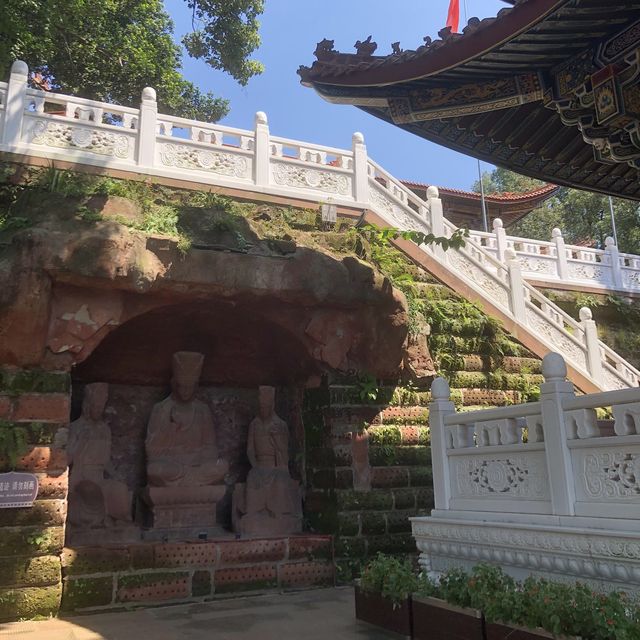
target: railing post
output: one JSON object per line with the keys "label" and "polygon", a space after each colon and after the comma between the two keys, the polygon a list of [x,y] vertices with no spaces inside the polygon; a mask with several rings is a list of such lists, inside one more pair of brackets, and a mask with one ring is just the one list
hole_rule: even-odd
{"label": "railing post", "polygon": [[2,139],[2,145],[9,147],[14,147],[19,145],[21,141],[22,126],[26,104],[26,96],[28,76],[28,65],[23,61],[18,60],[13,62],[11,69],[6,95],[6,105],[5,118]]}
{"label": "railing post", "polygon": [[540,387],[540,400],[542,408],[542,417],[546,459],[551,495],[552,509],[553,515],[575,515],[575,488],[570,451],[567,445],[567,437],[563,404],[564,399],[574,396],[573,384],[566,380],[567,370],[566,365],[561,355],[557,353],[550,353],[543,358],[542,371],[545,381]]}
{"label": "railing post", "polygon": [[444,417],[455,412],[454,404],[450,401],[450,387],[444,378],[438,377],[432,382],[431,391],[432,399],[429,405],[429,418],[430,430],[435,509],[442,510],[449,510],[451,491],[449,472],[450,474],[447,442],[448,442],[446,427],[444,423]]}
{"label": "railing post", "polygon": [[369,191],[368,160],[366,146],[364,142],[364,137],[362,133],[357,132],[352,135],[353,165],[353,196],[355,201],[361,203],[369,203]]}
{"label": "railing post", "polygon": [[508,271],[509,279],[509,289],[512,312],[516,320],[524,324],[526,323],[526,307],[523,278],[521,270],[521,266],[514,250],[510,248],[505,250],[505,260]]}
{"label": "railing post", "polygon": [[267,116],[263,111],[258,111],[255,115],[255,129],[254,160],[255,169],[254,174],[255,184],[259,186],[268,186],[270,179],[270,134],[268,124]]}
{"label": "railing post", "polygon": [[153,167],[155,163],[155,151],[157,131],[157,120],[158,110],[156,98],[156,90],[150,87],[147,87],[142,90],[140,109],[140,113],[138,127],[138,150],[137,165],[143,167]]}
{"label": "railing post", "polygon": [[507,241],[507,237],[505,229],[504,229],[502,220],[500,218],[496,218],[493,222],[493,231],[496,237],[497,259],[501,262],[505,261],[505,253],[508,247]]}
{"label": "railing post", "polygon": [[569,279],[567,258],[565,242],[560,229],[555,227],[552,231],[552,240],[556,246],[556,266],[559,279],[563,282],[565,282]]}
{"label": "railing post", "polygon": [[612,283],[615,289],[622,289],[623,286],[622,281],[622,274],[620,266],[620,261],[618,248],[613,237],[607,237],[605,240],[605,253],[608,257],[612,272]]}
{"label": "railing post", "polygon": [[599,341],[596,324],[593,318],[591,309],[587,307],[582,307],[579,312],[580,325],[584,333],[587,352],[587,358],[590,375],[601,386],[604,382],[604,375]]}
{"label": "railing post", "polygon": [[444,225],[443,206],[442,201],[439,197],[439,189],[435,186],[429,186],[427,190],[427,201],[429,205],[429,215],[431,228],[431,232],[436,236],[444,236]]}

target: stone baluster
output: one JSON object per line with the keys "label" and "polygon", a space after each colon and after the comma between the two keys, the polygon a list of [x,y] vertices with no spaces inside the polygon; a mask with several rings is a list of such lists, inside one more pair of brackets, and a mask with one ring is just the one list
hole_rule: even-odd
{"label": "stone baluster", "polygon": [[505,252],[508,248],[507,235],[502,222],[501,218],[495,218],[493,222],[493,229],[496,239],[497,259],[502,263],[505,259]]}
{"label": "stone baluster", "polygon": [[596,324],[593,318],[591,309],[587,307],[582,307],[579,312],[580,325],[584,333],[587,352],[587,359],[590,376],[601,386],[604,386],[604,374],[600,347]]}
{"label": "stone baluster", "polygon": [[434,500],[435,508],[439,510],[448,510],[451,496],[450,481],[449,477],[450,471],[449,465],[447,428],[444,423],[444,417],[455,412],[454,404],[450,399],[450,387],[444,378],[438,377],[433,382],[431,388],[432,401],[429,406],[429,416],[431,443],[433,480],[434,490]]}
{"label": "stone baluster", "polygon": [[142,97],[140,107],[137,162],[139,166],[148,167],[153,167],[155,163],[155,152],[157,129],[157,124],[158,108],[156,98],[156,91],[150,87],[145,87],[142,92]]}
{"label": "stone baluster", "polygon": [[509,289],[511,306],[511,310],[516,320],[524,324],[526,323],[526,305],[524,293],[524,284],[522,275],[521,266],[514,249],[509,248],[504,251],[506,265],[508,270],[509,282]]}
{"label": "stone baluster", "polygon": [[28,74],[28,65],[23,61],[17,60],[12,65],[6,93],[6,106],[2,140],[3,145],[11,147],[19,145],[21,141],[21,137],[23,121],[26,104],[26,98]]}
{"label": "stone baluster", "polygon": [[608,236],[605,240],[605,253],[608,257],[608,261],[611,267],[612,281],[613,287],[617,289],[623,288],[622,277],[622,273],[620,265],[620,260],[618,248],[613,238]]}
{"label": "stone baluster", "polygon": [[575,515],[575,489],[570,451],[567,445],[567,437],[563,404],[564,399],[575,396],[573,384],[566,380],[567,370],[564,360],[559,353],[550,353],[543,358],[542,371],[545,381],[540,388],[541,393],[540,397],[547,467],[551,492],[552,509],[553,515]]}
{"label": "stone baluster", "polygon": [[254,173],[255,184],[259,186],[268,186],[270,179],[270,135],[267,117],[264,112],[260,111],[255,114],[255,133],[254,164],[255,168]]}
{"label": "stone baluster", "polygon": [[557,274],[560,280],[564,282],[568,281],[568,266],[565,241],[559,228],[554,228],[552,231],[552,241],[554,242],[556,249],[556,264]]}
{"label": "stone baluster", "polygon": [[354,163],[353,170],[354,174],[353,187],[353,196],[355,201],[361,203],[369,203],[369,197],[368,160],[366,146],[364,140],[363,133],[357,132],[352,135],[352,146]]}

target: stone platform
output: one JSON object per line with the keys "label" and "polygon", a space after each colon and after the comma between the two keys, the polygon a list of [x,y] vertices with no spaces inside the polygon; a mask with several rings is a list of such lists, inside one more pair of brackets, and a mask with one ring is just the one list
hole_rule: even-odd
{"label": "stone platform", "polygon": [[63,585],[62,612],[85,612],[171,603],[194,602],[212,599],[223,594],[334,585],[333,542],[331,536],[301,535],[247,540],[227,539],[181,543],[143,543],[103,547],[85,547],[65,548],[62,557]]}

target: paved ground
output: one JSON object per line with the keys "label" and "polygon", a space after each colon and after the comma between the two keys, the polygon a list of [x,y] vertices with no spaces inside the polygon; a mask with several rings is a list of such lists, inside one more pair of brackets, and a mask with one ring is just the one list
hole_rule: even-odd
{"label": "paved ground", "polygon": [[108,613],[74,617],[63,620],[54,620],[0,624],[0,639],[10,638],[14,640],[301,640],[398,640],[401,636],[384,632],[372,626],[355,620],[353,592],[351,588],[337,588],[213,601],[208,603],[171,606],[117,613]]}

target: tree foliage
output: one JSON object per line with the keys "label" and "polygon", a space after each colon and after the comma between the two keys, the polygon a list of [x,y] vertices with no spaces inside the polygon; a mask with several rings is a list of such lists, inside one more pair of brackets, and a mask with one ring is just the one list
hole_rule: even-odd
{"label": "tree foliage", "polygon": [[[17,59],[25,60],[32,71],[40,72],[54,90],[118,104],[137,105],[144,86],[153,86],[157,92],[161,112],[207,121],[217,121],[229,111],[227,101],[201,90],[182,76],[182,49],[173,41],[173,23],[163,7],[162,0],[4,0],[0,25],[0,77],[5,77],[12,62]],[[186,0],[185,9],[193,12],[195,30],[184,41],[189,55],[202,59],[213,68],[227,71],[243,85],[263,68],[247,58],[260,44],[257,18],[263,7],[262,0]]]}
{"label": "tree foliage", "polygon": [[[552,229],[556,227],[561,229],[567,243],[603,248],[606,237],[613,235],[608,196],[586,191],[566,188],[563,187],[552,197],[518,222],[508,227],[507,231],[511,235],[541,240],[550,240]],[[613,202],[619,249],[624,252],[640,254],[640,214],[638,202],[614,197]],[[482,179],[485,193],[510,192],[525,192],[542,186],[544,183],[498,167],[491,173],[485,172]],[[477,180],[473,187],[476,192],[481,191]]]}

